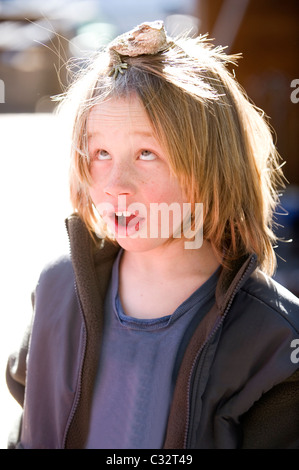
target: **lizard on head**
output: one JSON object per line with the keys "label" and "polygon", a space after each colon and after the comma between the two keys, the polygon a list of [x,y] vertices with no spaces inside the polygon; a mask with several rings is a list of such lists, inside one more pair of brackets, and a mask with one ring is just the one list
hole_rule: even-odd
{"label": "lizard on head", "polygon": [[135,57],[141,55],[154,55],[168,48],[170,44],[165,30],[163,21],[156,21],[154,22],[149,22],[143,23],[130,31],[123,34],[117,37],[109,44],[108,48],[110,55],[110,64],[111,69],[110,74],[116,78],[119,73],[124,73],[124,70],[127,69],[127,63],[123,61],[121,56]]}

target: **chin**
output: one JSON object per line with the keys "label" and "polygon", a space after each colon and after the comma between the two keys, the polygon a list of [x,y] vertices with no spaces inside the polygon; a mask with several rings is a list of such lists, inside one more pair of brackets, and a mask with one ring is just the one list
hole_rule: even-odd
{"label": "chin", "polygon": [[168,239],[153,239],[137,238],[133,238],[125,237],[127,238],[117,237],[116,240],[120,247],[127,251],[134,252],[146,252],[157,249],[163,247],[167,243]]}

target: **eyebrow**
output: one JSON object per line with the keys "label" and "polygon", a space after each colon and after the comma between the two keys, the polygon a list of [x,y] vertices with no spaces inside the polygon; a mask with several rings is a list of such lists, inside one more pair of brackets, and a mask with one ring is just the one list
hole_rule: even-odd
{"label": "eyebrow", "polygon": [[[134,132],[129,132],[128,135],[137,135],[142,137],[146,137],[155,138],[154,132],[146,131],[132,131]],[[98,135],[103,135],[103,133],[99,130],[94,130],[96,131],[88,132],[87,133],[87,138],[90,139]]]}

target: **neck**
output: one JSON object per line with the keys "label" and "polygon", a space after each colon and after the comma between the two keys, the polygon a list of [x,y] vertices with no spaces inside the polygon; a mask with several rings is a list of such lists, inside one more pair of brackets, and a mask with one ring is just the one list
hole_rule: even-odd
{"label": "neck", "polygon": [[174,241],[170,243],[148,251],[139,252],[125,251],[122,257],[120,267],[120,278],[119,291],[122,304],[127,315],[138,318],[156,318],[172,314],[179,305],[185,300],[199,287],[207,281],[219,265],[210,244],[206,241],[199,250],[186,250],[183,245]]}
{"label": "neck", "polygon": [[209,242],[205,241],[201,247],[195,250],[189,249],[185,249],[182,243],[174,241],[167,244],[160,246],[153,250],[139,252],[125,251],[123,257],[123,262],[129,269],[133,269],[134,275],[140,278],[154,278],[152,279],[165,278],[172,279],[183,276],[201,275],[207,279],[217,269],[219,263]]}

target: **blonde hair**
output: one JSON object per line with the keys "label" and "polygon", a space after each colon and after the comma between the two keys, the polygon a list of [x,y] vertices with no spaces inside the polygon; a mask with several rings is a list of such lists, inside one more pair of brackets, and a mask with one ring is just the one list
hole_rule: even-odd
{"label": "blonde hair", "polygon": [[283,184],[283,176],[270,127],[263,113],[250,102],[245,93],[229,71],[226,65],[235,63],[237,56],[228,56],[221,47],[212,47],[205,35],[195,39],[183,38],[175,40],[173,45],[166,50],[157,54],[123,58],[128,65],[127,71],[115,78],[109,76],[109,53],[101,50],[90,65],[82,70],[66,96],[66,100],[76,100],[72,139],[73,143],[70,172],[70,193],[73,206],[90,230],[94,232],[97,222],[92,202],[89,196],[90,177],[86,130],[86,125],[89,112],[93,106],[111,97],[126,97],[133,93],[141,100],[157,134],[168,154],[170,166],[191,201],[203,203],[203,237],[210,241],[222,264],[229,267],[235,259],[247,254],[256,253],[260,268],[269,274],[273,274],[276,264],[276,258],[273,246],[276,240],[273,230],[273,211],[278,202],[278,187]]}

